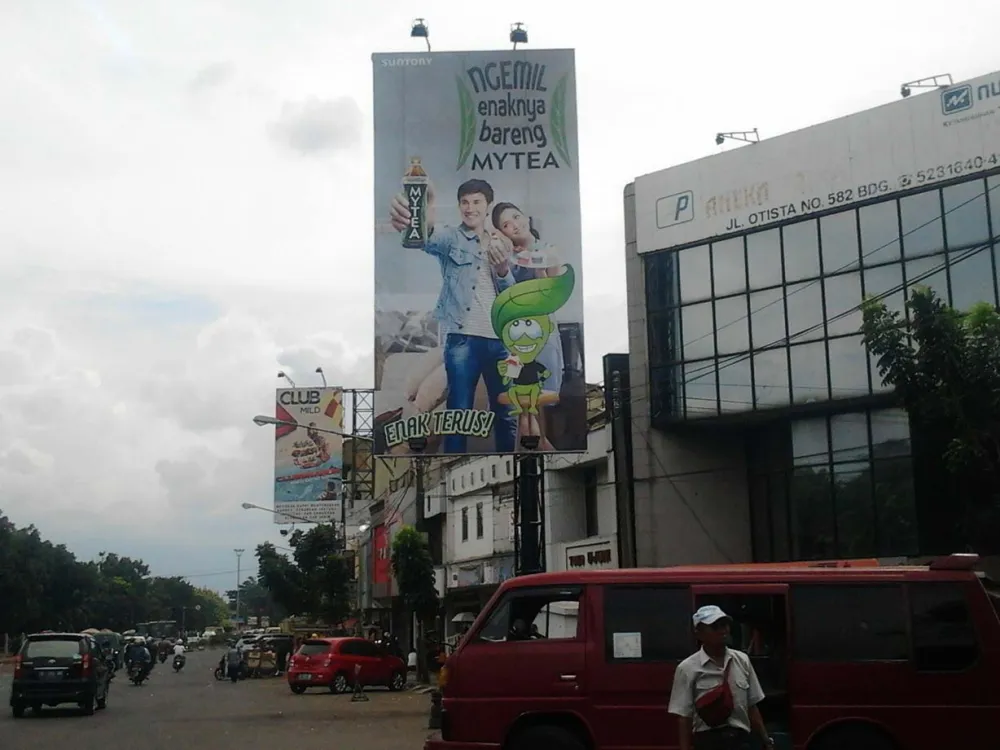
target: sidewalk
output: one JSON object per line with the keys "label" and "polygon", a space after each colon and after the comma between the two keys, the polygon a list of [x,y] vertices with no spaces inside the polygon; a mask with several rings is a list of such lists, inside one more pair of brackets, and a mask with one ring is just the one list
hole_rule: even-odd
{"label": "sidewalk", "polygon": [[421,683],[417,682],[415,673],[408,673],[407,680],[407,690],[420,694],[427,694],[437,689],[438,685],[437,678],[437,673],[431,672],[429,676],[430,680],[429,683]]}

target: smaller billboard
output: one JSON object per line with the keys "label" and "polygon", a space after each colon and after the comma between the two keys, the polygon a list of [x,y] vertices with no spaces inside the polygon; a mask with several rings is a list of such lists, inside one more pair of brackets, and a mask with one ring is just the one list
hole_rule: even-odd
{"label": "smaller billboard", "polygon": [[389,534],[385,523],[375,526],[373,533],[373,584],[384,586],[391,582],[391,554]]}
{"label": "smaller billboard", "polygon": [[275,469],[274,500],[275,524],[336,522],[341,518],[343,452],[342,439],[344,411],[342,389],[334,387],[317,388],[288,388],[276,390],[276,408]]}

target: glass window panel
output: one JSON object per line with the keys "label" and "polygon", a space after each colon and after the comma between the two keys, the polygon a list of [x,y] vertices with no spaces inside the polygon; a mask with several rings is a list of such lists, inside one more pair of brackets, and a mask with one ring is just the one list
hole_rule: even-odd
{"label": "glass window panel", "polygon": [[870,372],[872,389],[873,393],[881,393],[888,392],[893,390],[893,386],[884,383],[879,370],[877,359],[873,353],[865,347],[869,361],[869,368]]}
{"label": "glass window panel", "polygon": [[737,237],[712,244],[712,256],[714,280],[714,296],[722,296],[746,290],[746,274],[743,237]]}
{"label": "glass window panel", "polygon": [[907,261],[905,265],[905,271],[907,283],[907,299],[911,295],[914,287],[921,286],[929,286],[943,301],[948,302],[947,276],[945,266],[945,255],[936,255]]}
{"label": "glass window panel", "polygon": [[917,552],[918,543],[912,462],[910,457],[884,460],[875,460],[873,464],[874,492],[878,547],[877,552],[879,556],[894,556],[911,555]]}
{"label": "glass window panel", "polygon": [[859,256],[858,251],[857,224],[856,213],[852,210],[845,212],[822,217],[820,221],[820,226],[823,269],[824,275],[851,268],[857,268]]}
{"label": "glass window panel", "polygon": [[658,311],[677,304],[677,296],[676,291],[673,287],[676,283],[675,263],[677,254],[668,252],[658,252],[644,256],[647,309],[651,311]]}
{"label": "glass window panel", "polygon": [[651,409],[655,419],[658,415],[683,416],[680,403],[681,385],[680,381],[681,373],[681,367],[677,364],[664,367],[650,367]]}
{"label": "glass window panel", "polygon": [[782,234],[786,282],[818,277],[820,273],[817,220],[809,220],[787,225],[781,228]]}
{"label": "glass window panel", "polygon": [[913,257],[942,250],[944,246],[939,194],[937,190],[909,196],[900,200],[900,211],[902,227],[902,236],[904,256]]}
{"label": "glass window panel", "polygon": [[827,372],[825,344],[821,341],[812,343],[796,345],[790,348],[791,360],[791,377],[793,401],[797,403],[823,401],[828,400]]}
{"label": "glass window panel", "polygon": [[679,311],[675,309],[667,312],[650,312],[647,317],[648,341],[649,350],[648,354],[649,362],[652,366],[660,365],[680,359],[678,348],[677,336],[679,329],[678,323]]}
{"label": "glass window panel", "polygon": [[710,257],[707,245],[684,250],[678,252],[681,302],[687,302],[711,297],[711,280]]}
{"label": "glass window panel", "polygon": [[855,333],[860,331],[862,323],[862,313],[860,309],[862,299],[860,273],[855,272],[827,278],[823,281],[825,285],[827,320],[827,335],[831,336],[848,333]]}
{"label": "glass window panel", "polygon": [[872,492],[872,475],[869,462],[859,462],[835,465],[833,470],[834,478],[834,507],[836,512],[838,557],[852,559],[871,557],[876,554],[875,533],[875,513]]}
{"label": "glass window panel", "polygon": [[984,180],[979,179],[951,186],[942,190],[944,207],[945,227],[948,248],[954,250],[989,242],[989,230]]}
{"label": "glass window panel", "polygon": [[772,349],[755,354],[753,360],[756,404],[757,408],[788,405],[790,401],[788,363],[786,348]]}
{"label": "glass window panel", "polygon": [[717,378],[714,360],[705,360],[698,362],[689,362],[684,365],[685,411],[687,417],[694,418],[709,416],[714,416],[718,415],[717,398]]}
{"label": "glass window panel", "polygon": [[717,348],[719,354],[730,354],[749,350],[747,299],[743,294],[739,296],[716,300],[715,304]]}
{"label": "glass window panel", "polygon": [[959,310],[966,310],[977,302],[987,302],[992,305],[996,304],[994,293],[994,276],[990,249],[970,249],[955,251],[948,253],[949,262],[950,284],[952,298],[951,305]]}
{"label": "glass window panel", "polygon": [[899,240],[899,227],[896,200],[892,200],[863,207],[859,211],[859,221],[861,236],[861,248],[863,264],[866,266],[901,259],[901,248]]}
{"label": "glass window panel", "polygon": [[688,360],[714,355],[714,326],[711,301],[687,306],[681,308],[683,332],[683,357]]}
{"label": "glass window panel", "polygon": [[780,232],[777,228],[765,231],[746,235],[747,261],[751,288],[757,289],[782,284]]}
{"label": "glass window panel", "polygon": [[861,335],[829,340],[831,398],[854,398],[869,394],[868,377],[868,362],[866,349],[862,344]]}
{"label": "glass window panel", "polygon": [[751,384],[751,369],[750,358],[746,356],[720,360],[718,374],[721,412],[726,413],[751,411],[753,407],[753,394]]}
{"label": "glass window panel", "polygon": [[786,301],[788,316],[788,326],[789,340],[793,343],[824,337],[822,287],[820,281],[813,281],[787,286]]}
{"label": "glass window panel", "polygon": [[785,330],[785,310],[783,301],[784,293],[783,288],[778,288],[761,292],[751,293],[749,297],[750,311],[750,323],[753,348],[758,349],[771,344],[783,341],[786,335]]}
{"label": "glass window panel", "polygon": [[905,300],[903,288],[902,263],[874,268],[869,268],[864,271],[864,295],[877,297],[891,310],[903,313],[905,309]]}
{"label": "glass window panel", "polygon": [[909,419],[906,411],[902,409],[885,409],[871,412],[871,423],[873,450],[873,455],[875,459],[905,456],[910,454],[910,438]]}
{"label": "glass window panel", "polygon": [[829,463],[829,444],[826,417],[795,420],[791,425],[793,464],[797,466],[824,464]]}
{"label": "glass window panel", "polygon": [[824,467],[803,467],[795,470],[792,475],[790,485],[792,523],[793,555],[797,560],[814,559],[830,559],[836,557],[835,540],[835,524],[829,471]]}
{"label": "glass window panel", "polygon": [[836,462],[849,462],[862,460],[867,461],[869,457],[868,426],[866,412],[834,415],[830,420],[831,436],[832,460]]}

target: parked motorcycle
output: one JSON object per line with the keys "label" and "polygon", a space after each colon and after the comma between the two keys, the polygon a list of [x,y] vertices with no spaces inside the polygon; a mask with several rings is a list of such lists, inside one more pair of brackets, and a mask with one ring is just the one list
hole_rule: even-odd
{"label": "parked motorcycle", "polygon": [[179,654],[174,656],[172,665],[175,672],[179,672],[184,668],[186,661],[186,656]]}

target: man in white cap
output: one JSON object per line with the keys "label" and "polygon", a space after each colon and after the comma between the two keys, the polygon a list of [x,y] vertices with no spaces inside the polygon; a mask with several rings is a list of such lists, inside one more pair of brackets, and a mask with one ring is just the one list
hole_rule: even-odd
{"label": "man in white cap", "polygon": [[726,644],[733,620],[716,604],[700,607],[693,615],[694,631],[702,648],[680,663],[676,669],[668,709],[669,713],[678,717],[680,750],[748,750],[752,749],[751,734],[758,734],[767,749],[773,747],[758,706],[764,695],[749,657],[743,652],[728,648]]}

